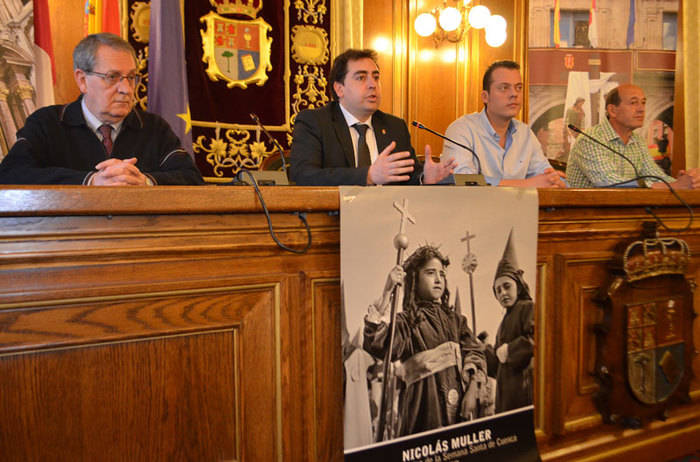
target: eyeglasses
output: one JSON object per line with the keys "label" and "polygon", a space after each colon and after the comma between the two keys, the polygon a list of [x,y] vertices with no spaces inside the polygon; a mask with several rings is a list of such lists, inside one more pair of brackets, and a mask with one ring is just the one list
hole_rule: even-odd
{"label": "eyeglasses", "polygon": [[89,75],[94,75],[99,77],[103,79],[109,87],[111,87],[122,81],[124,79],[126,79],[130,86],[136,87],[140,83],[141,77],[140,75],[133,73],[134,74],[123,75],[117,72],[102,73],[91,71],[83,71]]}

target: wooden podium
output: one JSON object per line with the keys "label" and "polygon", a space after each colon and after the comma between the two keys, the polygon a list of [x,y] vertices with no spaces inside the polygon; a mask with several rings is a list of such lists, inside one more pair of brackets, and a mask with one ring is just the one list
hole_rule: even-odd
{"label": "wooden podium", "polygon": [[[338,193],[336,188],[262,187],[276,233],[285,244],[300,248],[306,243],[305,229],[292,211],[306,212],[314,241],[308,254],[296,255],[280,250],[269,236],[265,217],[251,187],[147,187],[143,188],[17,187],[0,190],[0,453],[2,461],[57,460],[342,461],[342,421]],[[591,328],[601,313],[590,297],[605,284],[616,244],[638,237],[649,206],[675,228],[686,224],[686,212],[667,191],[541,191],[538,253],[535,424],[542,457],[545,461],[600,460],[667,460],[700,448],[700,379],[691,381],[691,403],[673,409],[666,421],[654,422],[640,430],[624,430],[603,423],[591,399],[597,387],[591,374],[595,360],[595,338]],[[689,277],[697,280],[700,243],[700,221],[681,235],[694,251]],[[700,211],[700,193],[684,193],[682,197]],[[694,321],[696,351],[700,336],[700,322]],[[692,363],[696,377],[700,372],[700,357]]]}

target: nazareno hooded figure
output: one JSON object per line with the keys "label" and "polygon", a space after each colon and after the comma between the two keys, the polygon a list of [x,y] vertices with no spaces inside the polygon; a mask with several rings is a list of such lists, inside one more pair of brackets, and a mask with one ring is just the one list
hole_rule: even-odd
{"label": "nazareno hooded figure", "polygon": [[499,263],[495,274],[493,287],[494,295],[506,312],[499,326],[493,348],[487,347],[486,352],[489,376],[496,377],[496,413],[512,410],[532,404],[532,364],[534,344],[534,330],[533,303],[528,286],[523,277],[523,271],[518,268],[513,241],[513,230],[511,230],[502,258]]}
{"label": "nazareno hooded figure", "polygon": [[400,361],[396,374],[399,378],[398,426],[397,435],[408,435],[452,424],[478,416],[478,393],[465,405],[462,400],[473,381],[484,380],[485,362],[482,345],[475,339],[467,324],[467,320],[450,305],[445,271],[450,262],[435,246],[427,245],[418,248],[401,266],[395,266],[388,275],[382,298],[370,306],[365,322],[364,335],[364,349],[377,358],[383,359],[388,347],[389,339],[389,324],[381,318],[387,311],[394,286],[402,283],[404,287],[403,311],[396,313],[396,326],[391,361]]}

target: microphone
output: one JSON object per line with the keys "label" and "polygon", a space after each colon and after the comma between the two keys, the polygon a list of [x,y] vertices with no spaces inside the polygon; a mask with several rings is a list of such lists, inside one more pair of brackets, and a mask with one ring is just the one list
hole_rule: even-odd
{"label": "microphone", "polygon": [[263,132],[271,143],[274,145],[280,155],[282,162],[282,169],[287,176],[287,166],[286,161],[283,150],[276,139],[272,137],[261,122],[258,116],[254,113],[249,113],[251,118]]}
{"label": "microphone", "polygon": [[577,133],[582,135],[610,151],[616,154],[625,160],[633,167],[635,174],[635,179],[640,188],[647,188],[647,186],[641,178],[638,170],[636,165],[626,156],[620,152],[614,149],[590,135],[586,133],[571,123],[566,126]]}
{"label": "microphone", "polygon": [[480,161],[475,151],[471,148],[463,144],[457,142],[449,138],[444,135],[433,130],[425,126],[421,123],[414,120],[411,124],[416,127],[420,129],[425,130],[456,145],[465,149],[471,153],[477,167],[477,174],[481,176],[481,168]]}

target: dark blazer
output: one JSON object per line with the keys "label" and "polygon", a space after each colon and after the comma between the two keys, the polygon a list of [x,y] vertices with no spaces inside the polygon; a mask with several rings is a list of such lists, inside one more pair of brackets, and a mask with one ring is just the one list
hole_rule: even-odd
{"label": "dark blazer", "polygon": [[[103,144],[93,131],[89,128],[84,118],[81,106],[81,98],[67,105],[58,105],[41,108],[28,117],[24,126],[17,132],[17,140],[0,166],[0,184],[85,184],[94,172],[95,165],[108,158]],[[156,184],[202,184],[203,180],[197,168],[166,121],[158,115],[133,109],[126,117],[114,144],[111,157],[123,159],[134,157],[138,159],[136,166]]]}
{"label": "dark blazer", "polygon": [[[349,128],[338,103],[334,101],[319,109],[305,110],[298,114],[295,121],[290,157],[290,177],[298,185],[317,186],[366,185],[367,174],[369,167],[356,167],[353,146]],[[415,162],[414,169],[410,179],[402,184],[419,184],[419,179],[422,172],[422,166],[416,158],[414,150],[411,145],[409,132],[403,120],[377,110],[371,118],[379,154],[393,141],[397,142],[394,152],[409,151]]]}

